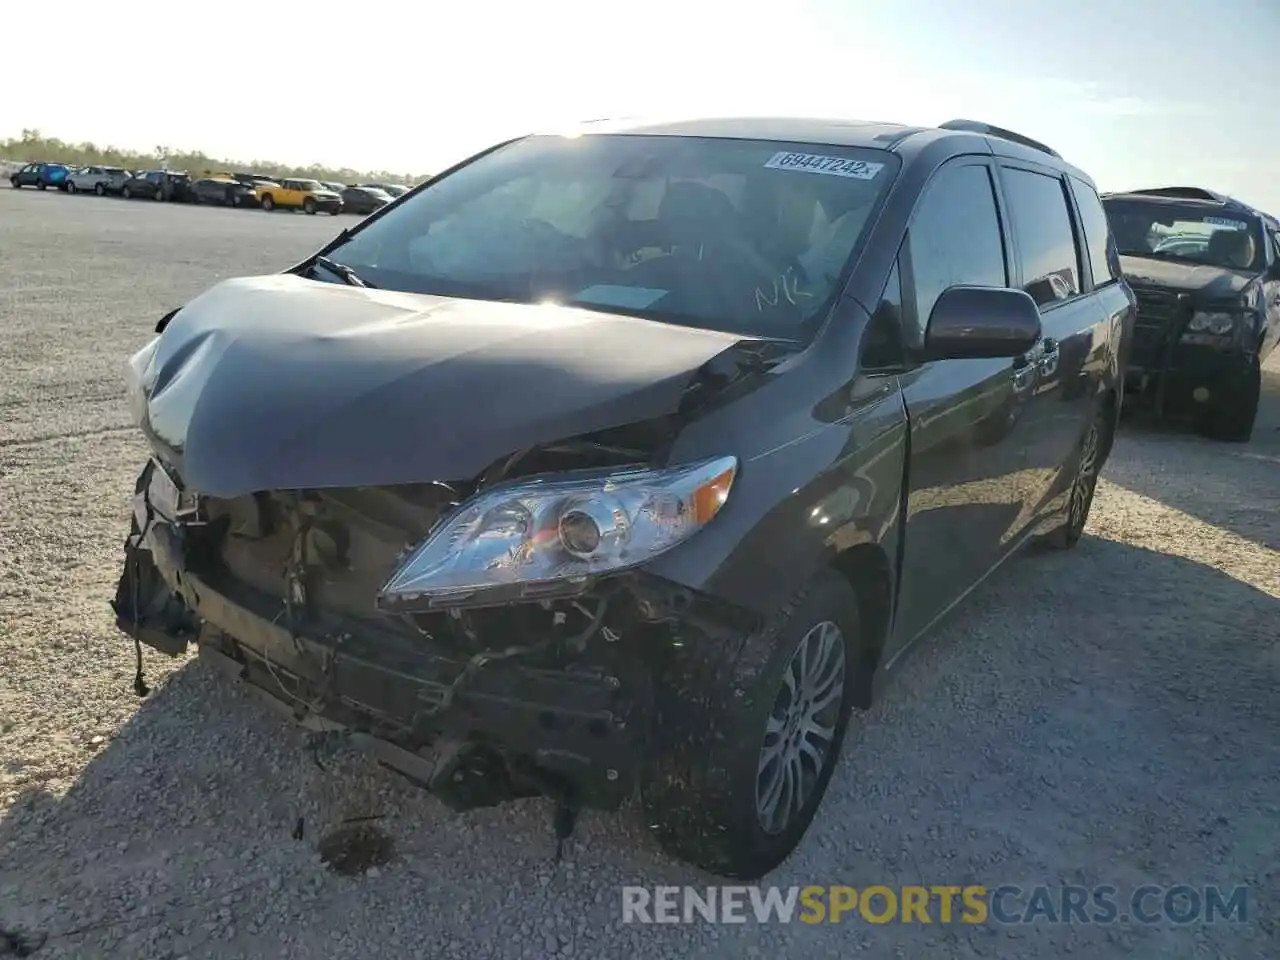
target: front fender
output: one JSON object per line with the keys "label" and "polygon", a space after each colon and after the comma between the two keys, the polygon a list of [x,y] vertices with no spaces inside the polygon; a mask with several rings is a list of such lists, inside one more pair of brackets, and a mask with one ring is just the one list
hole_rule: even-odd
{"label": "front fender", "polygon": [[[897,551],[897,530],[907,444],[906,413],[896,377],[866,378],[852,386],[838,418],[823,422],[809,409],[801,416],[756,421],[760,433],[773,437],[753,454],[743,457],[738,478],[722,512],[706,530],[648,566],[648,572],[768,617],[810,579],[818,567],[831,563],[846,550],[873,544],[892,561]],[[770,401],[765,390],[746,399],[762,406]],[[751,418],[747,410],[736,410],[734,416]]]}

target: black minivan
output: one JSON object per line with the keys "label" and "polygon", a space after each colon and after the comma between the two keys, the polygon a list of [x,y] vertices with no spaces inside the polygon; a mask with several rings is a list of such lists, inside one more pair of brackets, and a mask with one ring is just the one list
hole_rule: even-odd
{"label": "black minivan", "polygon": [[153,453],[139,476],[115,612],[138,651],[137,691],[144,695],[141,644],[176,656],[189,646],[295,719],[341,730],[458,810],[536,794],[553,799],[561,837],[581,807],[614,808],[636,793],[653,834],[672,853],[723,876],[759,878],[799,844],[822,800],[847,728],[921,635],[1028,541],[1067,549],[1079,541],[1115,433],[1134,306],[1094,183],[1050,148],[1009,131],[963,120],[929,128],[788,118],[589,125],[574,135],[524,136],[481,153],[373,214],[285,273],[224,281],[166,316],[130,364],[129,403]]}

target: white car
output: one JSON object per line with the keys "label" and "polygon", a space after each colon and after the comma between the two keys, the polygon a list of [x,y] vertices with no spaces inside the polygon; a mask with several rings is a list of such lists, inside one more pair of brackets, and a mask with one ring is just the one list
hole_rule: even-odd
{"label": "white car", "polygon": [[121,182],[130,174],[122,168],[111,166],[90,165],[75,169],[67,176],[67,191],[71,193],[82,192],[94,192],[101,196],[109,190],[114,182]]}

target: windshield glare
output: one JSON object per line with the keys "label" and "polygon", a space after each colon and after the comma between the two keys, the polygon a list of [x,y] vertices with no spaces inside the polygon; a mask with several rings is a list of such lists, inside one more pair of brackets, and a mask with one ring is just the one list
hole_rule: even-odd
{"label": "windshield glare", "polygon": [[1261,269],[1264,254],[1256,218],[1198,206],[1111,200],[1104,202],[1119,253],[1123,255],[1184,261],[1237,270]]}
{"label": "windshield glare", "polygon": [[761,141],[634,135],[589,135],[581,138],[533,137],[510,144],[435,182],[329,253],[378,287],[432,294],[530,303],[549,301],[752,335],[799,339],[810,336],[825,314],[852,254],[861,246],[865,227],[897,170],[897,157],[882,151]]}

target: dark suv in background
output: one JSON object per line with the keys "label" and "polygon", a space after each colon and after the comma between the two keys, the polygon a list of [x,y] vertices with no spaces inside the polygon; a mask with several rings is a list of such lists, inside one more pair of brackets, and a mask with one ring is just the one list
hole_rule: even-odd
{"label": "dark suv in background", "polygon": [[1103,201],[1120,252],[1122,268],[1139,302],[1136,329],[1127,378],[1130,391],[1152,401],[1158,415],[1167,409],[1193,412],[1203,433],[1220,440],[1242,442],[1250,439],[1260,399],[1261,367],[1280,339],[1280,225],[1276,219],[1232,198],[1198,187],[1160,187],[1105,195]]}
{"label": "dark suv in background", "polygon": [[173,171],[152,170],[137,173],[125,180],[121,187],[121,195],[127,199],[138,197],[171,202],[190,202],[193,198],[191,177],[185,172]]}
{"label": "dark suv in background", "polygon": [[962,120],[935,127],[762,117],[649,125],[587,124],[581,137],[525,136],[479,154],[348,229],[283,274],[225,280],[159,320],[156,338],[129,361],[129,406],[152,451],[135,485],[134,519],[114,604],[120,627],[138,644],[135,689],[145,695],[140,644],[176,655],[188,646],[293,718],[342,728],[457,810],[540,794],[554,799],[560,837],[581,806],[615,809],[638,791],[646,824],[669,851],[722,875],[756,879],[786,858],[805,834],[836,766],[846,726],[928,630],[1019,548],[1035,539],[1063,549],[1079,542],[1122,407],[1122,358],[1134,308],[1093,182],[1048,147],[1006,130]]}

